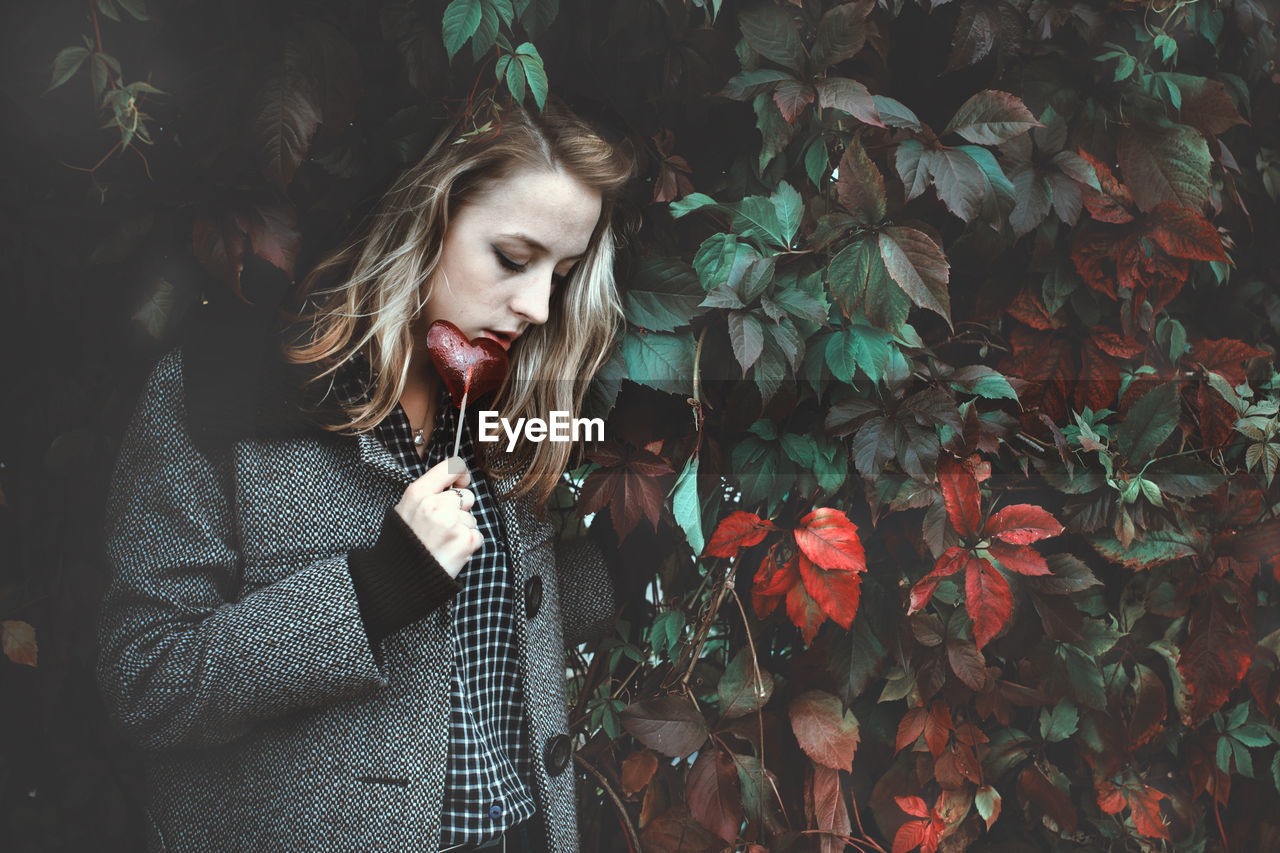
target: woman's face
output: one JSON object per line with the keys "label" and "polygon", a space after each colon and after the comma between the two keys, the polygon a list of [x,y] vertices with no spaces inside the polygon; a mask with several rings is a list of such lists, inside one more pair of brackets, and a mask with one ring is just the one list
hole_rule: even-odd
{"label": "woman's face", "polygon": [[422,333],[436,320],[449,320],[469,338],[488,337],[507,349],[531,325],[547,322],[552,289],[563,286],[574,265],[584,256],[601,212],[601,194],[562,171],[525,167],[485,187],[471,201],[455,211],[444,240],[441,259],[433,278],[431,296],[424,306]]}

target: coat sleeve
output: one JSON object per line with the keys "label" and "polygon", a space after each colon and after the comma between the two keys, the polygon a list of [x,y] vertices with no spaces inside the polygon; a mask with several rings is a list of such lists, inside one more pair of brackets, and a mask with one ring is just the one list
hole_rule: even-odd
{"label": "coat sleeve", "polygon": [[565,646],[571,649],[586,641],[595,642],[608,633],[616,615],[616,584],[613,576],[617,563],[608,559],[605,551],[592,535],[588,534],[557,544],[556,553]]}
{"label": "coat sleeve", "polygon": [[123,440],[108,491],[103,548],[112,575],[100,615],[97,679],[111,716],[133,742],[151,749],[224,743],[239,737],[261,720],[352,698],[385,685],[364,626],[346,555],[324,558],[275,583],[237,598],[242,563],[233,532],[229,456],[210,458],[195,448],[187,428],[179,351],[173,349],[155,367]]}

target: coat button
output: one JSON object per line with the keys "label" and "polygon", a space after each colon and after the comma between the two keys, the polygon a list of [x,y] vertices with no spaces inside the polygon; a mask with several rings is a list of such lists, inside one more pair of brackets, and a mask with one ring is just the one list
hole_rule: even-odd
{"label": "coat button", "polygon": [[542,578],[538,575],[533,575],[525,581],[525,605],[527,618],[531,620],[537,615],[542,601],[543,585]]}
{"label": "coat button", "polygon": [[547,739],[544,750],[544,761],[550,776],[557,776],[566,769],[572,754],[572,747],[570,738],[564,734],[559,734]]}

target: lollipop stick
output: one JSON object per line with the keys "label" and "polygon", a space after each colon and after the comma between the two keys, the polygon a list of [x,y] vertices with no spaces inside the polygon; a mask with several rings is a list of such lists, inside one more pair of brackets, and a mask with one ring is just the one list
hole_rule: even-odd
{"label": "lollipop stick", "polygon": [[464,390],[464,395],[461,402],[455,439],[455,444],[453,452],[453,456],[457,458],[459,450],[461,433],[465,418],[466,407],[471,377],[471,368],[468,368]]}

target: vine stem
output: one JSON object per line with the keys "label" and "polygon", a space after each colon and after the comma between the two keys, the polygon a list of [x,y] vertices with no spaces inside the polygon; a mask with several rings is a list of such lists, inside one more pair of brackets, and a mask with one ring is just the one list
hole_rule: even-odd
{"label": "vine stem", "polygon": [[641,848],[637,831],[633,825],[622,801],[602,773],[575,751],[574,756],[575,760],[593,776],[614,803],[627,834],[628,848],[631,853],[639,853]]}
{"label": "vine stem", "polygon": [[763,718],[761,710],[765,697],[765,690],[759,667],[758,655],[747,618],[744,607],[735,588],[730,587],[733,598],[740,612],[752,658],[753,674],[756,685],[756,699],[759,704],[756,710],[759,732],[760,744],[759,748],[762,773],[764,768],[764,735]]}
{"label": "vine stem", "polygon": [[681,684],[686,688],[701,654],[703,648],[712,623],[724,600],[732,589],[734,575],[736,571],[736,560],[729,566],[716,594],[716,599],[699,628],[697,639],[687,670],[681,680]]}

